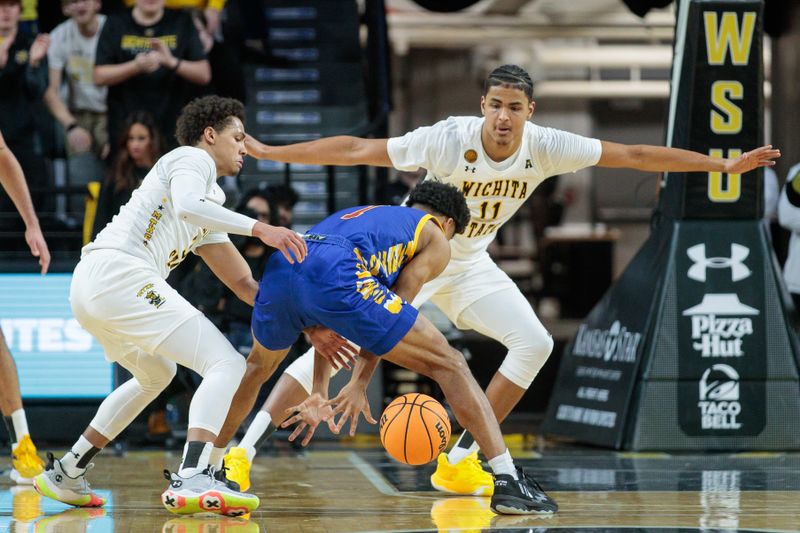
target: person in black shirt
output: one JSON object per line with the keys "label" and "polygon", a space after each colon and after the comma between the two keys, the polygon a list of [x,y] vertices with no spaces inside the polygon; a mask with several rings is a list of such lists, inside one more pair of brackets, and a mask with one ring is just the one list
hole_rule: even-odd
{"label": "person in black shirt", "polygon": [[[33,38],[18,31],[21,7],[19,0],[0,0],[0,123],[7,145],[15,154],[29,185],[34,206],[41,211],[42,192],[35,190],[47,184],[46,171],[43,163],[41,140],[37,132],[35,121],[35,107],[42,99],[48,81],[46,55],[50,37],[43,34]],[[0,193],[0,213],[12,213],[16,210],[7,195]]]}
{"label": "person in black shirt", "polygon": [[169,148],[176,146],[174,135],[177,117],[189,94],[187,84],[207,85],[211,77],[210,68],[190,15],[184,12],[164,9],[164,0],[137,0],[133,10],[110,15],[101,33],[98,44],[94,74],[96,84],[109,86],[108,101],[108,116],[109,138],[118,138],[124,119],[134,111],[145,110],[157,117],[159,128]]}
{"label": "person in black shirt", "polygon": [[151,114],[144,111],[137,111],[128,117],[118,142],[118,150],[110,173],[100,192],[93,227],[93,236],[103,229],[119,211],[121,207],[129,201],[133,192],[165,151],[162,137]]}

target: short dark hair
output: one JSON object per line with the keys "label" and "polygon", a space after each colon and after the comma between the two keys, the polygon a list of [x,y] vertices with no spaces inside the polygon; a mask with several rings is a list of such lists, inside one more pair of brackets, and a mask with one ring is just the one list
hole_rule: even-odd
{"label": "short dark hair", "polygon": [[292,210],[299,200],[299,195],[293,187],[283,184],[271,184],[266,189],[266,194],[271,197],[275,204]]}
{"label": "short dark hair", "polygon": [[192,146],[198,143],[202,137],[205,128],[212,127],[219,131],[230,125],[231,117],[238,117],[244,124],[244,105],[238,99],[220,97],[215,95],[211,95],[195,99],[184,107],[177,121],[176,130],[176,138],[181,146]]}
{"label": "short dark hair", "polygon": [[522,90],[525,94],[530,102],[533,100],[533,82],[527,71],[516,65],[507,64],[496,68],[488,75],[484,82],[483,91],[483,96],[486,96],[490,87],[501,86]]}
{"label": "short dark hair", "polygon": [[426,180],[420,183],[412,190],[406,203],[407,205],[422,204],[427,206],[436,212],[453,219],[456,225],[455,233],[459,234],[463,233],[471,217],[464,195],[459,189],[452,185],[430,180]]}

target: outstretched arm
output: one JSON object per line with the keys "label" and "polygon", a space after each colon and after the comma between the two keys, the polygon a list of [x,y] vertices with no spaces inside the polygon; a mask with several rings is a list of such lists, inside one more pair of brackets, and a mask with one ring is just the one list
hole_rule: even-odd
{"label": "outstretched arm", "polygon": [[614,168],[629,168],[646,171],[661,172],[667,171],[680,172],[722,172],[732,174],[741,174],[760,167],[775,165],[774,159],[781,156],[779,149],[773,149],[771,145],[764,146],[745,153],[736,158],[715,158],[696,152],[674,148],[646,145],[630,145],[601,141],[602,153],[596,166]]}
{"label": "outstretched arm", "polygon": [[366,165],[388,167],[393,166],[387,150],[387,139],[367,139],[349,136],[337,136],[284,146],[271,146],[262,143],[251,136],[247,135],[245,145],[249,155],[258,159],[268,159],[281,162],[305,164],[349,166],[354,165]]}
{"label": "outstretched arm", "polygon": [[41,268],[41,274],[46,274],[50,261],[49,249],[40,229],[39,221],[34,209],[28,187],[21,167],[15,156],[6,145],[4,139],[0,133],[0,183],[11,199],[26,224],[25,238],[33,256],[38,257]]}
{"label": "outstretched arm", "polygon": [[408,302],[412,302],[419,292],[424,284],[438,276],[446,267],[450,259],[450,246],[448,241],[441,230],[433,221],[428,221],[420,234],[416,255],[405,265],[392,288],[393,292]]}

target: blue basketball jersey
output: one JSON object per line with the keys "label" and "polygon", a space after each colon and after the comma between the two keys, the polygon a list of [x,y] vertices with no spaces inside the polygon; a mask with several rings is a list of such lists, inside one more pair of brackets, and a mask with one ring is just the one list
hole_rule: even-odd
{"label": "blue basketball jersey", "polygon": [[403,206],[372,205],[349,208],[331,215],[310,229],[308,234],[329,235],[339,235],[354,244],[356,255],[360,261],[359,269],[369,273],[371,277],[387,287],[393,286],[401,270],[414,256],[419,236],[424,224],[429,220],[438,221],[431,215],[417,209]]}

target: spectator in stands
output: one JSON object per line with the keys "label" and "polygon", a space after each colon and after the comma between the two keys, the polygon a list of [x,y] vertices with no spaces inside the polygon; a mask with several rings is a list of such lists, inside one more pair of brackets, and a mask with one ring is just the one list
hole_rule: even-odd
{"label": "spectator in stands", "polygon": [[[38,135],[34,119],[35,107],[41,100],[47,85],[47,68],[46,55],[50,37],[44,34],[33,38],[18,32],[21,9],[19,0],[0,0],[0,127],[4,133],[6,143],[15,154],[28,181],[35,207],[41,211],[42,192],[34,190],[47,184],[47,175],[42,156],[41,139]],[[0,200],[0,213],[14,212],[13,206],[6,195],[1,195]]]}
{"label": "spectator in stands", "polygon": [[[98,38],[106,19],[105,15],[99,14],[101,0],[62,0],[63,13],[70,18],[56,27],[51,34],[51,45],[48,52],[49,74],[49,85],[43,98],[52,115],[65,129],[69,185],[85,186],[92,181],[102,181],[103,172],[101,161],[108,152],[108,144],[106,106],[107,88],[95,85],[93,79],[94,61]],[[66,81],[66,102],[61,95],[62,81]]]}
{"label": "spectator in stands", "polygon": [[124,118],[134,111],[147,110],[157,117],[159,129],[169,148],[175,146],[174,132],[177,117],[190,92],[191,85],[207,85],[211,77],[210,68],[190,14],[165,9],[164,0],[137,0],[132,10],[110,15],[99,38],[94,74],[96,84],[108,86],[108,121],[110,138],[116,138],[122,128]]}
{"label": "spectator in stands", "polygon": [[143,111],[138,111],[129,116],[118,142],[119,146],[109,175],[100,192],[93,226],[95,235],[106,226],[119,211],[121,207],[129,201],[133,192],[141,183],[156,161],[165,151],[163,139],[151,114]]}
{"label": "spectator in stands", "polygon": [[283,227],[291,228],[293,221],[293,210],[299,199],[298,193],[291,187],[287,185],[269,185],[266,190],[266,196],[272,200],[277,210],[277,224]]}
{"label": "spectator in stands", "polygon": [[791,232],[787,256],[783,272],[785,282],[794,302],[795,308],[800,310],[800,162],[790,169],[778,202],[778,216],[780,225]]}
{"label": "spectator in stands", "polygon": [[[237,2],[227,2],[227,0],[166,0],[166,9],[183,9],[190,12],[204,50],[208,57],[212,74],[210,92],[221,96],[230,97],[245,101],[246,95],[242,65],[240,61],[242,42],[241,18]],[[125,4],[130,7],[134,5],[135,0],[125,0]]]}

